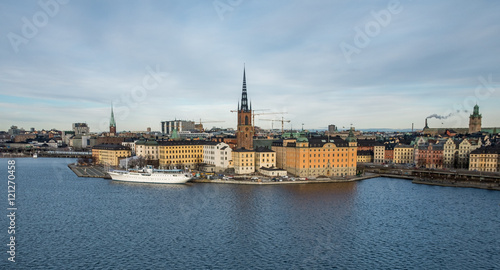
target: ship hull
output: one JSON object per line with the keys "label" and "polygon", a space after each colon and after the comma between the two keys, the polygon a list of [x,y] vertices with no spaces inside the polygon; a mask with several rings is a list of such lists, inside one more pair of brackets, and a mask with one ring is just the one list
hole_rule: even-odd
{"label": "ship hull", "polygon": [[107,172],[113,180],[117,181],[130,182],[144,183],[165,184],[182,184],[187,182],[192,178],[186,174],[177,174],[155,173],[153,174],[135,173]]}

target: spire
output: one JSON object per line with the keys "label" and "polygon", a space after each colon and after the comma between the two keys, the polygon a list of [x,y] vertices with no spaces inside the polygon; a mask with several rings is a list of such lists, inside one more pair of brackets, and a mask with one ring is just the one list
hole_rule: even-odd
{"label": "spire", "polygon": [[249,111],[248,104],[247,96],[246,79],[245,68],[244,66],[243,82],[242,91],[241,106],[241,110],[247,112]]}
{"label": "spire", "polygon": [[111,102],[111,116],[110,123],[110,127],[116,127],[116,123],[114,117],[113,106]]}

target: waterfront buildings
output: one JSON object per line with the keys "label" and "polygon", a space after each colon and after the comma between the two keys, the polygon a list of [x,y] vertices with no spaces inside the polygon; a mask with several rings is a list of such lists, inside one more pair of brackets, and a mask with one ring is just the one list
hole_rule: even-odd
{"label": "waterfront buildings", "polygon": [[500,146],[485,146],[475,150],[470,153],[470,159],[469,170],[473,171],[492,172],[500,172]]}
{"label": "waterfront buildings", "polygon": [[255,149],[255,167],[259,170],[262,168],[274,168],[276,164],[276,152],[271,150],[271,149],[264,147],[259,147]]}
{"label": "waterfront buildings", "polygon": [[237,149],[232,151],[232,156],[234,168],[236,174],[250,174],[255,172],[255,151],[243,148],[242,148]]}
{"label": "waterfront buildings", "polygon": [[159,164],[160,168],[167,168],[188,169],[194,169],[198,167],[203,161],[203,147],[206,142],[204,141],[158,141],[159,157]]}
{"label": "waterfront buildings", "polygon": [[[362,152],[363,156],[368,153],[372,154],[371,155],[368,162],[373,162],[379,164],[384,163],[385,159],[385,146],[381,143],[377,141],[374,139],[358,139],[357,141],[358,151],[370,151],[368,152]],[[363,160],[367,158],[362,158]]]}
{"label": "waterfront buildings", "polygon": [[383,146],[385,146],[384,153],[384,162],[387,163],[393,163],[394,161],[394,147],[397,145],[394,143],[388,143]]}
{"label": "waterfront buildings", "polygon": [[393,162],[397,164],[409,164],[414,163],[414,147],[409,145],[396,145],[394,148],[394,153]]}
{"label": "waterfront buildings", "polygon": [[429,143],[418,146],[415,149],[415,164],[417,167],[421,167],[437,169],[441,169],[443,166],[443,147],[444,143],[438,143],[429,142]]}
{"label": "waterfront buildings", "polygon": [[229,145],[223,142],[206,142],[203,146],[203,163],[210,167],[214,169],[205,171],[221,172],[233,166],[232,161],[233,160],[232,155],[232,150]]}
{"label": "waterfront buildings", "polygon": [[92,147],[92,157],[95,163],[107,166],[119,166],[120,160],[131,156],[131,149],[121,145],[111,144],[99,144]]}
{"label": "waterfront buildings", "polygon": [[357,162],[360,163],[371,163],[373,162],[373,158],[374,154],[372,150],[357,150]]}
{"label": "waterfront buildings", "polygon": [[272,148],[276,153],[277,167],[282,168],[294,175],[299,177],[324,176],[351,176],[356,174],[357,152],[357,141],[351,129],[348,136],[345,140],[339,137],[318,137],[308,138],[298,135],[293,138],[284,139],[273,142]]}
{"label": "waterfront buildings", "polygon": [[155,140],[148,140],[143,138],[135,142],[135,150],[136,156],[138,156],[142,157],[147,161],[155,160],[159,160],[159,145],[157,141]]}

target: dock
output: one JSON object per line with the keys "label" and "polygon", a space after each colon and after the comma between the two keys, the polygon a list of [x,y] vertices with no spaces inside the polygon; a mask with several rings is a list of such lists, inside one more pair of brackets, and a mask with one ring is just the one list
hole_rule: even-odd
{"label": "dock", "polygon": [[96,165],[92,166],[84,166],[72,164],[69,164],[68,167],[79,177],[97,178],[101,178],[110,179],[109,175],[105,171],[104,167]]}

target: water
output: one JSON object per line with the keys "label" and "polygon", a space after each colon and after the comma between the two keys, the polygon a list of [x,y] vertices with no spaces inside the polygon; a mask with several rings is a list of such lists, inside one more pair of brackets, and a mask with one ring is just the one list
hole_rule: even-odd
{"label": "water", "polygon": [[[0,269],[263,269],[500,269],[500,192],[476,189],[416,185],[407,180],[380,178],[353,183],[265,186],[208,184],[162,185],[119,183],[104,179],[78,178],[66,166],[73,159],[25,158],[16,160],[16,202],[18,206],[16,224],[16,263],[7,262],[8,220],[4,214],[0,224],[0,243],[3,248],[0,264]],[[2,181],[7,182],[7,159],[0,159]],[[7,214],[7,199],[2,199],[0,205]],[[7,198],[7,190],[5,185],[1,197]]]}

